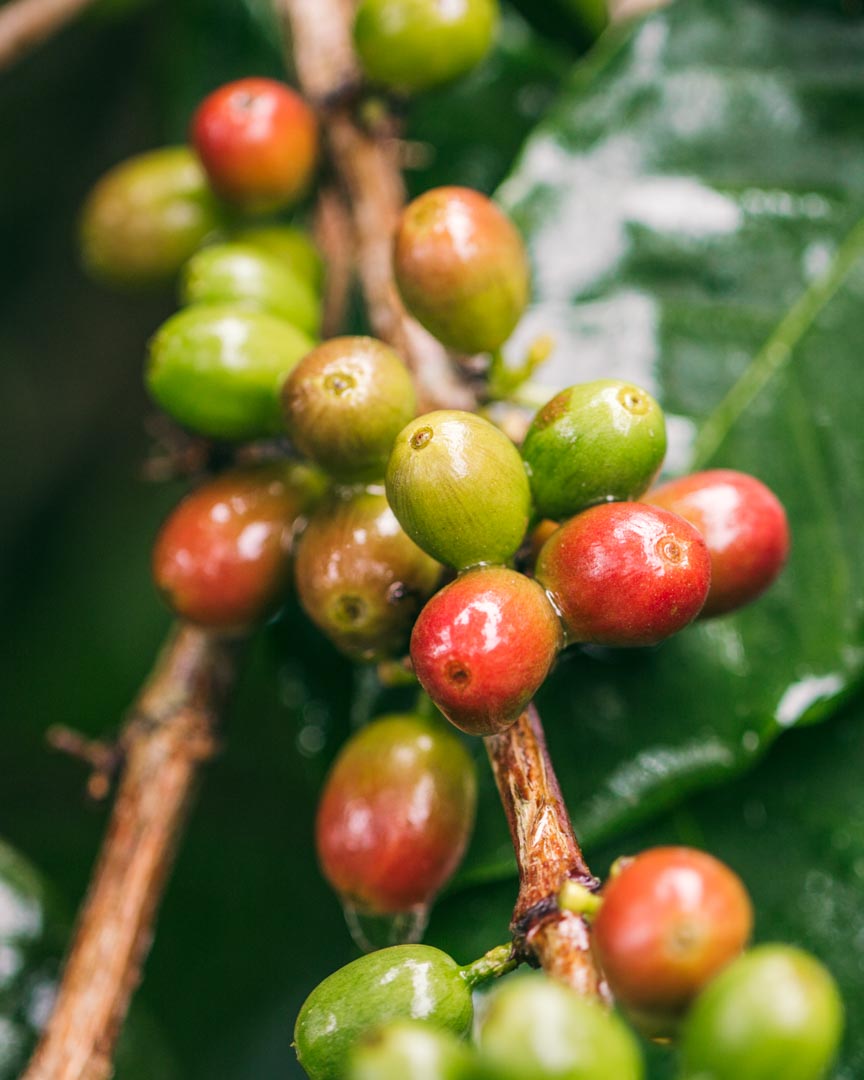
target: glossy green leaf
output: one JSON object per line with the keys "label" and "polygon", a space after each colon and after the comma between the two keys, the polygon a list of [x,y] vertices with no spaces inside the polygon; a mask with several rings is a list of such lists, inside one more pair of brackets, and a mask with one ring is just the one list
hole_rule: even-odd
{"label": "glossy green leaf", "polygon": [[[566,795],[582,835],[595,840],[655,811],[693,789],[725,778],[759,755],[783,729],[828,715],[861,677],[864,654],[864,564],[860,558],[864,511],[864,382],[859,375],[864,329],[860,315],[864,288],[864,153],[860,120],[864,102],[864,22],[812,11],[794,15],[748,0],[687,0],[613,34],[582,69],[529,144],[502,193],[526,233],[535,265],[536,300],[510,347],[513,358],[536,333],[552,332],[558,343],[537,398],[562,385],[604,376],[630,378],[659,397],[668,413],[671,473],[706,464],[752,471],[774,489],[788,508],[793,538],[791,563],[768,595],[740,614],[698,624],[652,652],[588,651],[567,655],[539,699]],[[503,831],[483,838],[473,873],[492,873],[510,863]],[[481,821],[492,818],[492,793]]]}

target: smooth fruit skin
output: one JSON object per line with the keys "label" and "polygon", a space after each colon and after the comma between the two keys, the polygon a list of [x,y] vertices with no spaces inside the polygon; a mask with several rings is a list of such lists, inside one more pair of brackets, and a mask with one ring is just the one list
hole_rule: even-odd
{"label": "smooth fruit skin", "polygon": [[458,1036],[464,1036],[470,1029],[473,1017],[471,991],[456,961],[440,950],[425,945],[401,945],[380,950],[357,959],[329,976],[313,990],[302,1006],[295,1025],[294,1044],[299,1062],[311,1080],[343,1080],[350,1050],[362,1035],[391,1021],[405,1019],[421,1020]]}
{"label": "smooth fruit skin", "polygon": [[710,558],[703,538],[692,525],[668,511],[630,502],[597,505],[569,520],[545,542],[537,562],[536,577],[550,595],[560,613],[570,641],[615,646],[643,646],[655,644],[691,623],[703,606],[710,584]]}
{"label": "smooth fruit skin", "polygon": [[287,85],[271,79],[252,77],[226,84],[206,97],[195,112],[191,127],[191,141],[201,160],[213,188],[219,196],[243,209],[255,212],[273,211],[293,203],[306,191],[315,167],[318,149],[318,133],[315,115],[303,99]]}
{"label": "smooth fruit skin", "polygon": [[363,69],[370,80],[398,90],[414,92],[445,84],[467,73],[481,61],[491,46],[497,28],[499,15],[497,0],[460,0],[456,3],[439,0],[360,0],[354,24],[354,41]]}
{"label": "smooth fruit skin", "polygon": [[184,498],[163,523],[153,551],[153,579],[169,606],[179,616],[209,628],[242,629],[252,625],[276,609],[289,579],[295,520],[307,509],[320,490],[320,480],[309,467],[277,463],[231,471],[210,480]]}
{"label": "smooth fruit skin", "polygon": [[472,735],[486,735],[502,731],[515,721],[543,683],[562,643],[561,623],[542,588],[535,581],[507,568],[485,567],[466,572],[435,595],[424,608],[416,622],[411,639],[411,657],[415,673],[429,696],[454,725]]}
{"label": "smooth fruit skin", "polygon": [[397,435],[387,469],[386,486],[388,499],[403,528],[420,546],[440,561],[460,570],[483,563],[505,563],[517,552],[527,528],[531,509],[529,482],[519,454],[512,442],[497,427],[472,413],[444,410],[423,415],[410,423]]}
{"label": "smooth fruit skin", "polygon": [[249,245],[226,243],[211,246],[198,251],[184,267],[180,284],[180,298],[183,305],[235,303],[268,312],[284,319],[312,337],[319,332],[321,312],[319,300],[311,286],[276,258]]}
{"label": "smooth fruit skin", "polygon": [[232,234],[232,240],[253,247],[277,258],[297,276],[306,282],[319,294],[324,283],[324,265],[323,260],[312,240],[303,230],[294,226],[280,225],[258,225],[242,227]]}
{"label": "smooth fruit skin", "polygon": [[364,1037],[350,1055],[346,1076],[346,1080],[477,1080],[475,1057],[464,1043],[448,1032],[437,1029],[421,1021],[402,1020],[394,1022]]}
{"label": "smooth fruit skin", "polygon": [[827,1076],[842,1034],[844,1019],[843,1005],[834,980],[821,963],[807,953],[788,945],[761,945],[741,957],[712,982],[697,999],[685,1022],[681,1039],[682,1080],[820,1080]]}
{"label": "smooth fruit skin", "polygon": [[91,191],[83,209],[80,227],[82,257],[85,268],[94,278],[113,285],[129,287],[155,285],[170,281],[186,261],[219,226],[219,211],[200,164],[187,147],[168,147],[142,154],[121,162],[102,177]]}
{"label": "smooth fruit skin", "polygon": [[526,307],[529,291],[529,273],[527,257],[521,236],[507,216],[487,196],[468,188],[442,187],[425,192],[406,207],[399,222],[394,245],[394,270],[398,288],[409,311],[424,327],[449,348],[468,354],[495,350],[510,336]]}
{"label": "smooth fruit skin", "polygon": [[585,999],[569,988],[540,974],[514,976],[493,992],[480,1029],[478,1044],[484,1074],[496,1080],[642,1080],[643,1067],[636,1041],[623,1023],[598,1003]]}
{"label": "smooth fruit skin", "polygon": [[397,354],[382,342],[369,337],[356,336],[332,339],[318,346],[301,361],[284,384],[283,401],[287,428],[298,448],[336,478],[345,481],[371,481],[383,479],[395,437],[416,413],[416,396],[409,372]]}
{"label": "smooth fruit skin", "polygon": [[666,449],[666,434],[663,413],[656,401],[640,387],[620,380],[606,379],[570,387],[552,398],[537,414],[528,431],[522,447],[522,455],[528,469],[534,503],[539,514],[557,520],[566,518],[595,503],[616,500],[633,500],[645,492],[661,467]]}
{"label": "smooth fruit skin", "polygon": [[396,715],[380,718],[360,730],[343,746],[326,780],[316,818],[316,845],[323,873],[335,890],[354,905],[374,914],[403,912],[430,902],[452,875],[464,854],[473,826],[476,798],[476,778],[472,759],[456,736],[444,724],[413,715]]}
{"label": "smooth fruit skin", "polygon": [[148,390],[156,402],[179,423],[200,434],[230,440],[243,440],[279,434],[283,429],[280,394],[286,376],[314,344],[308,336],[279,317],[233,305],[201,305],[184,309],[167,320],[151,340],[146,375]]}
{"label": "smooth fruit skin", "polygon": [[620,1004],[645,1020],[653,1035],[669,1034],[684,1011],[705,985],[740,954],[750,938],[753,921],[752,905],[742,882],[727,866],[707,853],[684,847],[659,847],[642,853],[626,863],[604,886],[602,906],[592,922],[593,948],[614,995]]}
{"label": "smooth fruit skin", "polygon": [[368,661],[390,658],[406,647],[413,621],[428,596],[436,590],[443,569],[404,533],[382,493],[370,492],[335,495],[316,510],[298,544],[295,562],[295,577],[299,598],[308,615],[341,651],[354,658]]}
{"label": "smooth fruit skin", "polygon": [[648,493],[645,501],[679,514],[696,527],[706,540],[712,563],[711,589],[701,614],[703,618],[734,610],[756,599],[776,579],[786,562],[790,545],[789,526],[784,508],[772,491],[754,477],[737,471],[719,469],[696,473],[665,484]]}

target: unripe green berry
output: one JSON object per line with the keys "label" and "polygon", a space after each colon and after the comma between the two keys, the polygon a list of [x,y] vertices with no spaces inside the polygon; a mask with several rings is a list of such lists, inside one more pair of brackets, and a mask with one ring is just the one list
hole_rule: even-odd
{"label": "unripe green berry", "polygon": [[481,61],[491,45],[498,23],[498,0],[461,0],[457,3],[434,0],[360,0],[354,26],[354,42],[366,75],[375,82],[402,91],[419,91],[447,83],[467,73]]}
{"label": "unripe green berry", "polygon": [[558,520],[566,518],[595,503],[613,500],[633,500],[646,491],[662,463],[666,448],[665,421],[659,405],[647,392],[633,384],[613,379],[604,379],[571,387],[555,396],[537,413],[524,440],[522,454],[528,468],[534,504],[541,515]]}
{"label": "unripe green berry", "polygon": [[685,1022],[681,1039],[682,1080],[823,1080],[836,1054],[843,1027],[843,1006],[834,979],[815,958],[796,948],[784,945],[765,945],[752,949],[724,970],[698,997]]}
{"label": "unripe green berry", "polygon": [[377,951],[353,961],[326,978],[307,998],[299,1013],[294,1030],[294,1044],[299,1062],[311,1080],[344,1080],[349,1052],[361,1036],[393,1020],[406,1019],[420,1020],[459,1036],[467,1035],[474,1017],[470,986],[461,969],[451,957],[437,949],[422,945],[401,945]]}
{"label": "unripe green berry", "polygon": [[473,413],[444,410],[423,415],[407,425],[396,439],[387,469],[386,484],[388,500],[405,531],[430,555],[459,570],[485,563],[506,563],[522,543],[530,515],[530,488],[523,464],[514,444],[495,426]]}
{"label": "unripe green berry", "polygon": [[363,1038],[351,1054],[345,1080],[475,1080],[477,1074],[474,1056],[464,1042],[447,1032],[420,1021],[403,1020],[393,1022]]}
{"label": "unripe green berry", "polygon": [[309,616],[345,654],[363,660],[387,659],[406,648],[411,627],[425,600],[437,589],[442,568],[407,536],[399,525],[383,494],[363,491],[346,495],[337,494],[317,509],[297,545],[295,556],[295,578],[300,601]]}
{"label": "unripe green berry", "polygon": [[301,331],[277,316],[232,305],[202,305],[184,309],[167,320],[151,340],[146,379],[151,396],[170,416],[189,429],[214,438],[241,440],[278,434],[283,428],[280,394],[284,380],[301,358],[312,348],[313,342]]}
{"label": "unripe green berry", "polygon": [[294,274],[307,282],[316,292],[320,292],[324,278],[324,266],[322,258],[310,237],[302,229],[288,225],[261,225],[242,228],[232,233],[232,239],[255,248],[275,257],[287,266]]}
{"label": "unripe green berry", "polygon": [[624,1024],[600,1004],[581,997],[575,991],[540,974],[517,976],[493,992],[480,1030],[478,1042],[482,1064],[488,1075],[496,1080],[642,1080],[643,1068],[636,1041]]}
{"label": "unripe green berry", "polygon": [[394,241],[394,273],[400,293],[411,314],[442,343],[462,353],[475,353],[495,350],[507,340],[522,315],[528,299],[529,277],[527,257],[521,236],[507,216],[487,196],[465,187],[442,187],[425,192],[404,209]]}
{"label": "unripe green berry", "polygon": [[91,191],[83,210],[80,228],[82,256],[85,267],[93,277],[113,285],[134,287],[160,284],[171,280],[187,260],[219,225],[219,212],[203,171],[192,151],[185,147],[168,147],[141,154],[120,163],[103,176]]}
{"label": "unripe green berry", "polygon": [[301,361],[284,384],[283,399],[287,428],[298,448],[336,478],[345,481],[373,481],[382,479],[396,435],[416,413],[416,398],[412,381],[407,369],[395,352],[381,342],[369,337],[342,337],[330,340],[318,346]]}
{"label": "unripe green berry", "polygon": [[185,305],[234,303],[265,311],[282,318],[306,333],[316,335],[320,324],[320,303],[310,285],[295,274],[274,256],[268,255],[250,245],[228,243],[210,246],[197,252],[184,267],[180,285],[181,303]]}

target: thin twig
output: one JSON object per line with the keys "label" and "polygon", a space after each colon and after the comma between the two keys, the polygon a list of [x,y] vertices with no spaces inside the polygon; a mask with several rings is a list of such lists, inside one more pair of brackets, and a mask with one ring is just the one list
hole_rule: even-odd
{"label": "thin twig", "polygon": [[13,0],[0,8],[0,69],[14,63],[61,29],[91,4],[94,0]]}
{"label": "thin twig", "polygon": [[108,828],[67,958],[54,1009],[32,1060],[22,1080],[105,1080],[113,1074],[113,1050],[153,937],[153,925],[201,763],[213,755],[218,714],[234,675],[233,645],[200,629],[181,624],[172,632],[138,698],[124,730],[125,767]]}

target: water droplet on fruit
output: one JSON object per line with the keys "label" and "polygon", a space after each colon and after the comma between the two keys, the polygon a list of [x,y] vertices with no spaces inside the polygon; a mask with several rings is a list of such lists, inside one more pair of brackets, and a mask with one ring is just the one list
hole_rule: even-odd
{"label": "water droplet on fruit", "polygon": [[395,913],[374,913],[356,905],[348,899],[343,899],[342,904],[346,922],[352,938],[357,946],[366,953],[390,946],[420,942],[425,931],[429,915],[429,905],[419,904],[407,911]]}

